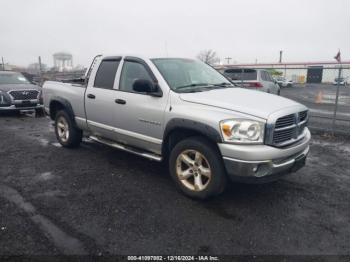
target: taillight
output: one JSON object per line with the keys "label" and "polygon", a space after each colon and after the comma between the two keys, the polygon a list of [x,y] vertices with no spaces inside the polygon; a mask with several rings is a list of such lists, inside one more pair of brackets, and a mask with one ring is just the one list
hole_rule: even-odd
{"label": "taillight", "polygon": [[249,82],[247,83],[246,83],[248,87],[255,88],[260,88],[264,86],[259,82]]}

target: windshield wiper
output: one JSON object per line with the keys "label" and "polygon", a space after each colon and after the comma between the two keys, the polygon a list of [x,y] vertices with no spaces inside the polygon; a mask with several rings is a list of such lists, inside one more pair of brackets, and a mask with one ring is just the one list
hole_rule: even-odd
{"label": "windshield wiper", "polygon": [[235,86],[233,84],[226,82],[221,82],[223,83],[213,84],[213,86],[226,87],[231,86]]}
{"label": "windshield wiper", "polygon": [[211,84],[205,83],[192,83],[194,84],[190,84],[181,86],[175,88],[176,90],[179,89],[187,88],[192,87],[203,86],[207,86]]}

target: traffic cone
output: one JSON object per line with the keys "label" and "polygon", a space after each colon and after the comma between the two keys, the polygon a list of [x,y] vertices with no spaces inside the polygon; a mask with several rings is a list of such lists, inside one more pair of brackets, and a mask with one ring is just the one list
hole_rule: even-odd
{"label": "traffic cone", "polygon": [[319,91],[316,97],[315,102],[315,103],[320,104],[318,103],[322,103],[323,97],[323,92],[321,91]]}

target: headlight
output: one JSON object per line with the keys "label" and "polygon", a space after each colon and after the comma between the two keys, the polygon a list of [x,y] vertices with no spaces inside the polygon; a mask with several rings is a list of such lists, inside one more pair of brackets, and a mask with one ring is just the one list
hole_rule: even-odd
{"label": "headlight", "polygon": [[264,140],[264,134],[265,124],[261,122],[251,120],[241,119],[233,119],[231,120],[225,120],[220,122],[220,127],[223,137],[226,142],[237,143],[258,144],[262,144]]}

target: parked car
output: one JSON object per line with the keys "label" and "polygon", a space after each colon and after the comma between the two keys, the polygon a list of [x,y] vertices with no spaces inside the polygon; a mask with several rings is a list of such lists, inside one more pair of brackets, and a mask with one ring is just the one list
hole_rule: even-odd
{"label": "parked car", "polygon": [[177,58],[144,58],[132,56],[97,56],[86,74],[84,84],[55,82],[49,81],[44,83],[43,90],[45,110],[55,122],[55,134],[62,147],[78,147],[84,135],[95,141],[156,161],[168,160],[170,174],[178,188],[188,196],[203,199],[221,193],[227,184],[227,179],[244,182],[266,182],[275,180],[285,174],[293,172],[304,166],[309,150],[310,133],[307,127],[308,117],[308,110],[305,106],[286,98],[236,87],[217,71],[209,66],[197,60]]}
{"label": "parked car", "polygon": [[334,82],[333,83],[334,85],[338,85],[338,81],[340,86],[341,85],[347,86],[346,85],[348,84],[346,78],[340,77],[342,78],[335,78]]}
{"label": "parked car", "polygon": [[42,92],[42,88],[29,82],[21,73],[9,71],[0,71],[0,111],[13,111],[30,110],[34,110],[38,113],[41,114],[43,107]]}
{"label": "parked car", "polygon": [[294,83],[293,82],[292,80],[288,80],[287,78],[283,77],[277,77],[276,80],[277,84],[282,88],[283,87],[292,87]]}
{"label": "parked car", "polygon": [[229,69],[225,69],[222,73],[231,80],[235,84],[245,88],[258,90],[273,94],[280,95],[280,87],[276,82],[271,76],[268,71],[260,69],[236,68],[231,68]]}

